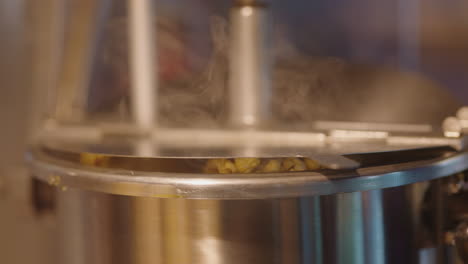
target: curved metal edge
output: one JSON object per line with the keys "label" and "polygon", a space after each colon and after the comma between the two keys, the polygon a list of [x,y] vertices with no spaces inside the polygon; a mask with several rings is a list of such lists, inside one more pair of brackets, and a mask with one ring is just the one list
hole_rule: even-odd
{"label": "curved metal edge", "polygon": [[29,152],[27,156],[28,163],[33,172],[34,176],[64,190],[69,187],[120,195],[139,196],[162,198],[211,199],[260,199],[326,195],[340,193],[372,190],[399,186],[443,177],[464,171],[468,168],[468,152],[461,152],[450,157],[432,160],[358,169],[359,170],[342,172],[332,175],[326,175],[314,172],[303,172],[276,174],[229,175],[164,173],[98,169],[81,166],[76,166],[54,161],[37,153]]}

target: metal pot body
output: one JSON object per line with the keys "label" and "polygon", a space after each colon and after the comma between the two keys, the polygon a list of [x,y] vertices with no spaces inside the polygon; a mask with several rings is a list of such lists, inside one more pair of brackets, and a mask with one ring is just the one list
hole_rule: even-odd
{"label": "metal pot body", "polygon": [[[190,263],[194,264],[243,263],[267,264],[324,263],[350,264],[417,263],[437,263],[441,251],[435,246],[423,246],[423,232],[419,217],[424,193],[429,185],[425,182],[400,187],[359,192],[320,196],[280,199],[252,200],[202,200],[121,196],[73,189],[58,192],[58,213],[61,229],[61,263],[80,264],[115,264],[124,263],[147,264],[177,264]],[[425,262],[430,258],[434,262]]]}

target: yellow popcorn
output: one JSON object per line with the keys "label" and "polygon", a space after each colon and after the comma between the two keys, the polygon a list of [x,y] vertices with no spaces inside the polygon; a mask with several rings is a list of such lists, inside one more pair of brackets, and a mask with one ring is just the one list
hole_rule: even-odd
{"label": "yellow popcorn", "polygon": [[288,172],[312,170],[317,170],[321,168],[320,164],[313,160],[305,158],[289,158],[267,159],[263,161],[258,158],[236,158],[234,159],[214,159],[208,160],[203,169],[204,173],[218,173],[222,174],[243,173],[245,174],[254,172],[259,173],[269,173]]}
{"label": "yellow popcorn", "polygon": [[206,164],[203,170],[205,174],[206,173],[218,173],[218,163],[221,161],[218,159],[209,159]]}
{"label": "yellow popcorn", "polygon": [[285,171],[305,171],[306,169],[306,167],[303,161],[297,158],[287,158],[283,160],[282,166],[282,170]]}
{"label": "yellow popcorn", "polygon": [[235,165],[232,161],[225,159],[217,159],[216,162],[218,173],[225,174],[236,173],[237,171],[237,169]]}
{"label": "yellow popcorn", "polygon": [[256,169],[260,164],[260,159],[256,158],[238,158],[234,159],[234,162],[238,172],[241,173],[249,173]]}
{"label": "yellow popcorn", "polygon": [[101,167],[107,167],[109,164],[109,157],[103,156],[105,155],[90,153],[81,153],[80,156],[80,163],[84,165],[94,166]]}
{"label": "yellow popcorn", "polygon": [[273,173],[274,172],[280,172],[281,170],[281,163],[280,161],[276,159],[271,159],[273,160],[269,160],[262,169],[261,172]]}
{"label": "yellow popcorn", "polygon": [[304,161],[307,168],[307,170],[317,170],[321,168],[320,164],[317,162],[313,160],[306,158],[305,157]]}

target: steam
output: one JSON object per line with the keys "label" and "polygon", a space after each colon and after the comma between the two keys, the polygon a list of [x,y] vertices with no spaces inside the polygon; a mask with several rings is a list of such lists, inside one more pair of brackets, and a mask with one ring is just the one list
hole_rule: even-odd
{"label": "steam", "polygon": [[[320,58],[307,56],[294,48],[287,35],[288,31],[278,26],[275,35],[275,65],[273,73],[273,92],[272,111],[276,121],[290,128],[290,124],[310,125],[313,121],[320,120],[378,122],[437,123],[460,105],[433,83],[414,74],[402,74],[394,70],[348,64],[343,60],[335,58]],[[215,128],[222,127],[226,118],[229,41],[226,19],[214,16],[211,20],[211,35],[212,53],[204,69],[200,71],[187,68],[182,63],[175,78],[163,80],[160,86],[158,106],[160,125],[167,127]],[[90,110],[94,116],[98,112],[108,112],[115,116],[115,106],[123,104],[128,106],[128,67],[125,26],[125,20],[117,20],[112,24],[100,58],[102,69],[98,82],[94,82],[90,99]],[[188,57],[197,60],[197,52],[183,47],[185,29],[164,18],[158,18],[158,44],[162,54],[168,49],[175,54],[185,52]],[[127,109],[119,118],[125,120],[130,116]],[[431,117],[424,114],[429,112]]]}
{"label": "steam", "polygon": [[212,18],[212,33],[213,53],[206,68],[201,75],[190,82],[185,84],[185,87],[174,87],[170,85],[162,85],[160,104],[160,118],[165,126],[197,127],[219,127],[225,114],[225,94],[227,94],[227,79],[228,75],[227,62],[228,38],[226,28],[226,21],[218,17]]}
{"label": "steam", "polygon": [[[325,104],[314,104],[314,102],[325,101],[329,102],[336,87],[342,86],[342,82],[337,76],[344,68],[344,62],[334,58],[318,59],[308,58],[300,54],[287,39],[284,34],[276,34],[275,51],[276,65],[273,72],[273,91],[274,95],[272,105],[273,116],[280,122],[301,122],[314,120],[319,116],[326,117],[331,111],[330,106]],[[205,71],[201,74],[200,78],[183,89],[167,86],[163,87],[160,109],[161,118],[166,126],[173,126],[194,127],[198,126],[207,127],[221,127],[226,116],[227,95],[228,61],[229,40],[227,29],[227,21],[219,17],[213,17],[212,22],[212,32],[213,54]]]}

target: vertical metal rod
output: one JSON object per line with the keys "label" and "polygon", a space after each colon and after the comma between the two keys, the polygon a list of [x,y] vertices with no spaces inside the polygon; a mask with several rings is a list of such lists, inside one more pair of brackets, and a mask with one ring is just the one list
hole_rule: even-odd
{"label": "vertical metal rod", "polygon": [[[86,101],[91,77],[93,60],[96,50],[96,45],[102,24],[108,10],[109,1],[82,0],[70,14],[71,17],[66,28],[64,39],[63,54],[59,54],[61,62],[59,77],[57,81],[57,92],[55,100],[56,104],[54,117],[60,121],[82,121],[86,113]],[[54,52],[62,52],[60,50]]]}
{"label": "vertical metal rod", "polygon": [[336,222],[337,230],[336,238],[337,244],[337,264],[363,264],[365,263],[364,235],[362,199],[362,194],[358,192],[351,193],[337,194]]}
{"label": "vertical metal rod", "polygon": [[[129,43],[131,86],[131,104],[134,121],[141,132],[148,132],[157,126],[157,90],[158,86],[156,56],[156,48],[155,36],[156,32],[153,22],[155,17],[153,11],[153,7],[150,0],[128,0],[129,19],[128,38]],[[163,244],[160,243],[160,235],[162,232],[162,221],[150,217],[162,211],[161,200],[152,198],[145,199],[136,199],[134,203],[135,215],[135,243],[139,253],[134,258],[135,263],[161,262],[164,258],[163,251]],[[142,138],[136,142],[135,151],[137,155],[144,156],[150,156],[153,152],[153,146],[149,139]],[[147,228],[152,226],[151,230],[142,230]]]}
{"label": "vertical metal rod", "polygon": [[65,192],[57,191],[58,233],[59,249],[58,263],[63,263],[78,264],[89,263],[89,259],[87,259],[86,236],[86,232],[83,224],[82,223],[84,216],[85,208],[83,199],[83,194],[77,190],[72,189]]}
{"label": "vertical metal rod", "polygon": [[157,100],[157,70],[155,61],[157,57],[156,56],[155,28],[153,25],[154,17],[153,7],[150,0],[128,0],[129,14],[129,32],[130,62],[131,88],[132,111],[136,124],[142,131],[147,132],[154,128],[156,125],[157,110],[156,106]]}
{"label": "vertical metal rod", "polygon": [[34,41],[31,46],[32,50],[31,98],[34,98],[28,102],[31,106],[28,131],[28,138],[32,139],[42,132],[44,124],[44,118],[54,117],[56,112],[52,89],[44,93],[44,87],[54,88],[57,89],[58,78],[61,74],[60,66],[62,50],[65,46],[63,42],[65,31],[66,2],[61,0],[50,0],[45,2],[32,1],[28,3],[34,12],[32,13],[31,32],[33,35],[31,37]]}
{"label": "vertical metal rod", "polygon": [[230,16],[230,40],[229,102],[230,124],[235,127],[250,128],[254,128],[260,126],[265,122],[270,119],[271,111],[270,103],[271,99],[271,60],[269,34],[269,22],[267,6],[258,1],[237,1],[237,5],[232,8]]}
{"label": "vertical metal rod", "polygon": [[385,243],[384,220],[383,213],[382,190],[378,189],[365,192],[362,193],[363,199],[363,214],[365,238],[366,263],[379,264],[385,264]]}
{"label": "vertical metal rod", "polygon": [[313,197],[308,197],[300,198],[299,201],[300,205],[301,225],[302,234],[301,232],[302,248],[302,262],[300,263],[307,264],[311,263],[318,264],[323,264],[323,247],[322,234],[321,211],[320,196],[315,196]]}
{"label": "vertical metal rod", "polygon": [[191,230],[190,245],[192,253],[189,262],[194,262],[195,260],[201,263],[219,264],[226,263],[224,256],[224,241],[221,240],[222,234],[223,217],[222,212],[222,202],[218,200],[191,200],[189,203],[189,216],[187,220],[188,224],[188,230]]}

